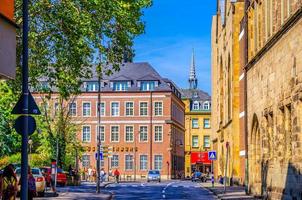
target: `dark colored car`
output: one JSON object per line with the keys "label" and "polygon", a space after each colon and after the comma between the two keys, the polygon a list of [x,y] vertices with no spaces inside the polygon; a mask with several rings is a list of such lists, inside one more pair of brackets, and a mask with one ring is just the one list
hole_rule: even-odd
{"label": "dark colored car", "polygon": [[[63,171],[62,169],[58,168],[57,171],[57,185],[62,186],[62,187],[66,186],[67,182],[67,176]],[[46,180],[46,183],[48,187],[51,185],[51,168],[49,167],[44,167],[40,168]]]}
{"label": "dark colored car", "polygon": [[192,182],[196,182],[201,181],[202,182],[206,182],[208,178],[207,179],[207,175],[200,172],[195,172],[193,173],[191,178]]}

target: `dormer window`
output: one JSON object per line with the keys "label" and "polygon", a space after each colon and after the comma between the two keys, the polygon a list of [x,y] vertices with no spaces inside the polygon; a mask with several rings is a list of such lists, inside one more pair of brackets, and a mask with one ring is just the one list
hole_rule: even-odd
{"label": "dormer window", "polygon": [[150,91],[154,90],[156,84],[155,82],[157,81],[141,81],[140,84],[141,91]]}
{"label": "dormer window", "polygon": [[85,84],[85,88],[87,92],[93,92],[98,91],[98,82],[86,82]]}
{"label": "dormer window", "polygon": [[114,82],[113,85],[113,90],[116,91],[127,91],[128,89],[128,87],[129,85],[127,81],[116,81],[118,82]]}
{"label": "dormer window", "polygon": [[199,102],[197,101],[195,101],[194,100],[192,109],[195,110],[199,110]]}
{"label": "dormer window", "polygon": [[208,102],[204,102],[203,107],[204,110],[210,110],[210,103]]}

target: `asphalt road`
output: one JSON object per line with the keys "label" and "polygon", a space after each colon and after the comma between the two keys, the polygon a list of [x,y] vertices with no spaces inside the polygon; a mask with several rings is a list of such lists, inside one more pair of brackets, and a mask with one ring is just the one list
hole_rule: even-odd
{"label": "asphalt road", "polygon": [[205,189],[201,187],[199,183],[193,183],[190,181],[169,181],[165,182],[157,183],[159,182],[145,183],[129,183],[111,184],[106,187],[103,191],[113,194],[113,199],[118,200],[136,200],[163,199],[180,200],[184,199],[197,200],[211,200],[216,198],[209,192]]}

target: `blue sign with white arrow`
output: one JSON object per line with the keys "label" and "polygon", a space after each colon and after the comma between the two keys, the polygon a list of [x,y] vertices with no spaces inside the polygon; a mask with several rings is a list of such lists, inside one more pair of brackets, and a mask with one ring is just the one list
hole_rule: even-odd
{"label": "blue sign with white arrow", "polygon": [[210,151],[209,150],[208,155],[209,160],[217,160],[217,155],[216,151]]}
{"label": "blue sign with white arrow", "polygon": [[[100,152],[100,160],[103,160],[103,152]],[[98,157],[96,152],[95,155],[96,160]]]}

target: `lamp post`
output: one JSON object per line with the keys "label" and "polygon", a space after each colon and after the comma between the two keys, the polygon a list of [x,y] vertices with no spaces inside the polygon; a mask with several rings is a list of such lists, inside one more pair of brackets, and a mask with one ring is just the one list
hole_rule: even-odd
{"label": "lamp post", "polygon": [[32,146],[33,142],[30,138],[28,141],[29,147],[29,166],[30,164],[31,158]]}

